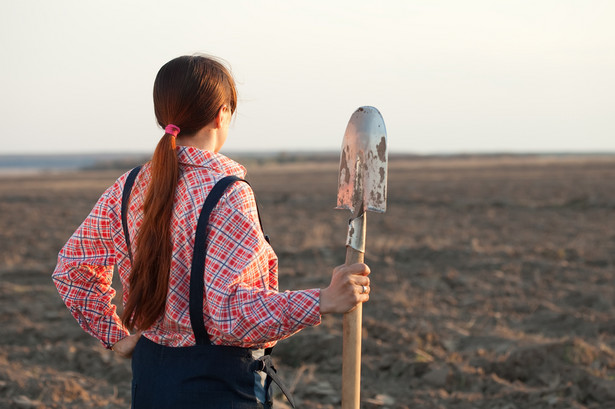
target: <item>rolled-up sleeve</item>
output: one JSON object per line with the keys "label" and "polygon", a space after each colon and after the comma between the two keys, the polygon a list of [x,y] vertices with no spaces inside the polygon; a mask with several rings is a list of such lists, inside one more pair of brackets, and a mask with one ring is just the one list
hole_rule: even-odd
{"label": "rolled-up sleeve", "polygon": [[112,237],[113,223],[118,223],[117,217],[110,218],[109,212],[118,206],[115,197],[118,189],[116,184],[108,189],[98,201],[88,216],[60,251],[56,267],[52,275],[54,283],[65,304],[84,330],[99,340],[107,348],[111,348],[115,343],[128,335],[128,331],[122,324],[112,300],[116,293],[112,286],[113,271],[116,257]]}

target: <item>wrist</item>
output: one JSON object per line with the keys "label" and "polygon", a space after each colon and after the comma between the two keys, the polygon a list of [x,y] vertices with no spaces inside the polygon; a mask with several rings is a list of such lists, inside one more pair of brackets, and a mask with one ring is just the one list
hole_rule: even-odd
{"label": "wrist", "polygon": [[330,313],[329,299],[328,292],[328,288],[321,288],[320,291],[319,304],[320,314],[323,315]]}

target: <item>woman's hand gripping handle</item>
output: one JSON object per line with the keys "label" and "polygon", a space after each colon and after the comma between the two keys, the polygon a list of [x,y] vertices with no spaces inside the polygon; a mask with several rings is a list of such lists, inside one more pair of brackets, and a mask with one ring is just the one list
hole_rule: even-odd
{"label": "woman's hand gripping handle", "polygon": [[366,264],[360,263],[356,263],[351,265],[343,265],[339,266],[334,269],[330,284],[327,288],[321,289],[320,298],[320,314],[339,313],[344,313],[354,310],[359,303],[368,302],[370,290],[370,280],[368,276],[370,273],[370,269]]}

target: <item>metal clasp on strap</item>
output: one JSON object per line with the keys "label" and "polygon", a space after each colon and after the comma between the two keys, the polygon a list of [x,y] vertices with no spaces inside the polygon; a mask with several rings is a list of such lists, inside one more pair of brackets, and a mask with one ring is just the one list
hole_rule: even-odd
{"label": "metal clasp on strap", "polygon": [[278,375],[276,370],[274,366],[270,355],[264,355],[258,359],[260,368],[262,368],[257,370],[266,373],[268,378],[270,378],[280,389],[284,394],[292,407],[295,408],[295,403],[291,393],[289,389]]}

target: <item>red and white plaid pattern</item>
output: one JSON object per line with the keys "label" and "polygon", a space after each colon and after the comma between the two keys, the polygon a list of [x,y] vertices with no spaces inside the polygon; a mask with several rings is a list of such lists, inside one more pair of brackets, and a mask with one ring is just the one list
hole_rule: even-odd
{"label": "red and white plaid pattern", "polygon": [[[204,321],[212,343],[253,348],[266,348],[302,329],[320,324],[319,289],[278,292],[277,258],[271,246],[265,241],[259,222],[253,192],[246,183],[235,183],[225,193],[210,218],[205,274]],[[121,222],[121,196],[127,173],[103,194],[89,215],[61,250],[53,276],[57,288],[66,305],[82,327],[108,348],[129,334],[121,322],[111,301],[116,292],[111,286],[114,265],[117,265],[124,292],[124,302],[129,291],[130,264]],[[245,176],[245,168],[225,156],[189,147],[179,147],[180,177],[174,203],[171,232],[174,245],[165,314],[143,334],[152,341],[169,346],[190,346],[195,344],[189,316],[189,292],[190,270],[198,216],[207,195],[217,181],[228,175]],[[145,165],[136,180],[132,191],[128,216],[128,226],[133,248],[143,216],[142,206],[151,174],[149,165]]]}

